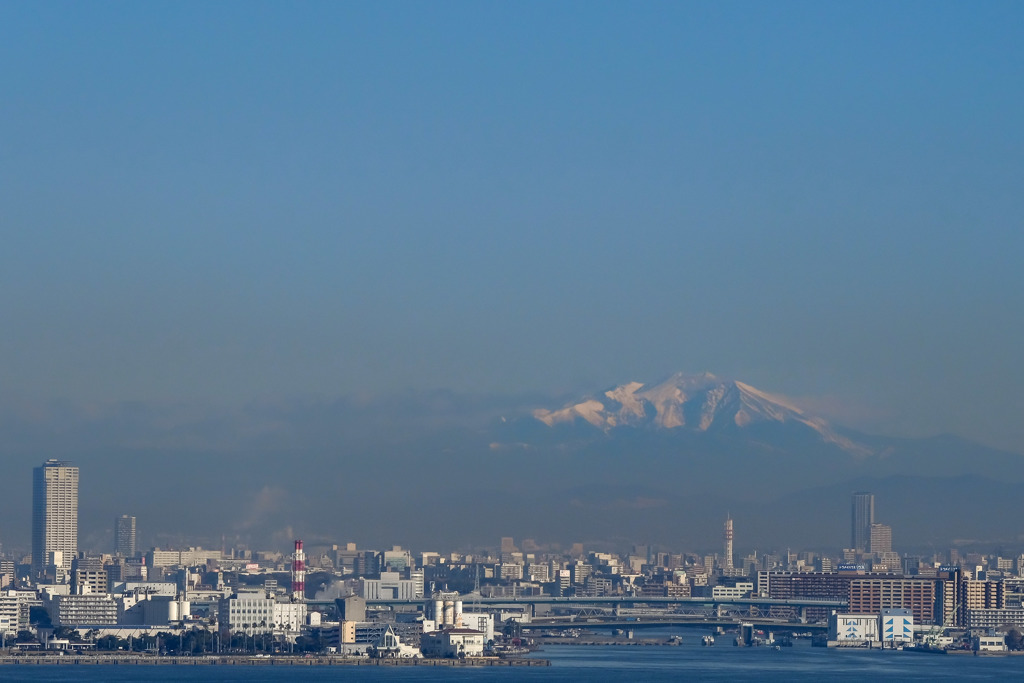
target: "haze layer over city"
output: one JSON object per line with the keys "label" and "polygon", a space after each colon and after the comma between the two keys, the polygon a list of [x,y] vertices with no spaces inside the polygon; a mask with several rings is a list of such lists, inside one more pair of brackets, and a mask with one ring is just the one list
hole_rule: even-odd
{"label": "haze layer over city", "polygon": [[665,547],[677,552],[717,552],[726,516],[737,520],[737,552],[800,547],[838,553],[850,543],[850,494],[871,490],[898,549],[924,551],[960,545],[993,554],[1024,551],[1013,507],[1024,493],[1022,210],[1024,206],[1024,52],[1020,3],[554,3],[97,3],[0,3],[0,92],[0,291],[0,551],[29,551],[32,470],[51,457],[80,467],[78,548],[106,551],[119,515],[139,519],[139,547],[240,546],[288,551],[295,539],[369,547],[470,548],[504,536],[592,548]]}

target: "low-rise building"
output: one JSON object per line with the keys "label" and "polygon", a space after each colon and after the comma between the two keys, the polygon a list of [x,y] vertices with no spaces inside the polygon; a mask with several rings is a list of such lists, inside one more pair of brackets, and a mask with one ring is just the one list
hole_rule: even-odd
{"label": "low-rise building", "polygon": [[388,625],[379,639],[373,645],[373,651],[377,657],[387,657],[402,658],[417,657],[421,656],[420,648],[403,642],[401,640],[390,625]]}
{"label": "low-rise building", "polygon": [[399,572],[382,572],[379,579],[373,579],[361,578],[359,586],[360,597],[366,600],[376,600],[387,599],[408,600],[423,598],[423,582],[421,573],[418,581],[413,579],[402,579]]}
{"label": "low-rise building", "polygon": [[450,628],[423,634],[420,649],[425,657],[452,658],[479,656],[483,654],[485,633],[473,629],[459,628]]}
{"label": "low-rise building", "polygon": [[159,595],[168,596],[174,596],[178,594],[178,587],[175,583],[169,582],[120,581],[115,583],[111,587],[111,593],[116,595],[121,594],[135,594],[143,596],[155,596]]}
{"label": "low-rise building", "polygon": [[223,551],[204,549],[200,547],[191,547],[184,550],[162,550],[156,547],[146,553],[146,562],[149,567],[190,566],[204,565],[211,561],[216,562],[223,560]]}
{"label": "low-rise building", "polygon": [[722,585],[717,585],[712,588],[712,598],[717,600],[738,599],[744,598],[750,595],[754,588],[753,582],[736,582],[734,586]]}
{"label": "low-rise building", "polygon": [[967,609],[965,613],[965,627],[971,629],[993,629],[1005,626],[1011,626],[1024,630],[1024,607],[1005,607],[1003,608],[993,608]]}
{"label": "low-rise building", "polygon": [[380,654],[387,656],[406,657],[419,655],[418,645],[420,634],[417,624],[395,624],[383,622],[359,622],[346,620],[339,623],[325,624],[321,632],[328,646],[341,654],[367,654],[375,650]]}
{"label": "low-rise building", "polygon": [[482,632],[484,635],[484,642],[485,644],[494,640],[495,635],[494,630],[494,615],[489,613],[462,612],[462,627]]}
{"label": "low-rise building", "polygon": [[1007,650],[1007,646],[1005,640],[1005,636],[992,634],[984,635],[979,634],[972,637],[972,646],[975,651],[988,652],[1003,652]]}
{"label": "low-rise building", "polygon": [[519,580],[523,579],[523,564],[507,562],[501,564],[498,568],[499,577],[503,580]]}

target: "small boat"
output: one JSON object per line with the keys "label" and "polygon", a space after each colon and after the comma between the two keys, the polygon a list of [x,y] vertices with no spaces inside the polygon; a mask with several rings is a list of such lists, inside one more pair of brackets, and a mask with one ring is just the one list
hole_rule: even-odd
{"label": "small boat", "polygon": [[710,646],[714,645],[715,641],[714,637],[711,635],[706,635],[702,637],[702,646]]}

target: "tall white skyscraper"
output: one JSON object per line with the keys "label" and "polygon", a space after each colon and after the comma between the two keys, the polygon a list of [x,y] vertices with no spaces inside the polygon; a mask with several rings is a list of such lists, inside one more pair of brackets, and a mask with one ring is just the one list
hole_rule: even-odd
{"label": "tall white skyscraper", "polygon": [[33,470],[32,553],[32,569],[35,574],[43,572],[50,562],[51,553],[60,552],[60,566],[70,570],[72,559],[77,555],[78,525],[78,498],[79,468],[71,464],[51,459]]}

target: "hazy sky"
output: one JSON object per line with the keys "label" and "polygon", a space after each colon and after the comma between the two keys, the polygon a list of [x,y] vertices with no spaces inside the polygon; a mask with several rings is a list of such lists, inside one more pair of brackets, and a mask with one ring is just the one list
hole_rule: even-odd
{"label": "hazy sky", "polygon": [[247,2],[1,2],[0,19],[0,401],[6,410],[59,398],[90,405],[130,400],[205,404],[447,388],[478,393],[569,392],[705,369],[801,399],[845,423],[900,435],[954,432],[1024,453],[1024,279],[1018,267],[1024,258],[1024,3],[910,2],[257,3]]}

